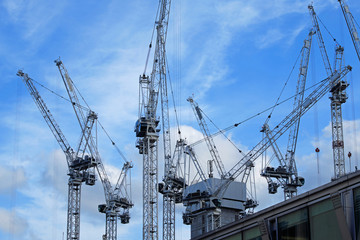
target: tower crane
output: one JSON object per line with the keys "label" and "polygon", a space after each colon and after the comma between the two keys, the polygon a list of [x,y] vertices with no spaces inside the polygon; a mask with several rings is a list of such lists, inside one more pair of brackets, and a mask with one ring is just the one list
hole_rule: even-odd
{"label": "tower crane", "polygon": [[[297,195],[297,187],[303,186],[304,182],[303,178],[298,176],[295,159],[295,154],[298,135],[300,124],[300,118],[298,118],[290,128],[286,153],[284,158],[277,144],[273,139],[272,133],[267,122],[264,125],[262,130],[269,140],[276,157],[278,159],[280,166],[276,169],[268,166],[262,170],[261,175],[267,179],[269,193],[273,194],[277,192],[279,184],[273,181],[272,178],[276,179],[284,189],[284,199],[287,200]],[[293,109],[295,109],[302,105],[304,96],[307,73],[311,48],[312,38],[314,32],[311,30],[304,42],[302,49],[299,73],[297,82],[296,93],[294,99]]]}
{"label": "tower crane", "polygon": [[[209,217],[216,221],[213,217],[215,215],[226,215],[225,209],[229,199],[236,201],[238,204],[245,201],[244,194],[244,182],[249,176],[251,168],[254,162],[265,150],[271,146],[271,141],[265,136],[260,142],[234,165],[225,175],[224,179],[207,178],[201,168],[194,153],[191,148],[187,147],[186,152],[190,157],[197,170],[197,174],[200,174],[201,181],[186,187],[184,191],[184,195],[183,202],[186,207],[186,211],[183,216],[184,223],[191,224],[191,238],[213,229],[220,225],[216,222],[209,221],[210,228],[202,227],[202,219]],[[272,131],[272,141],[275,141],[284,133],[319,100],[332,89],[333,84],[343,78],[351,69],[350,65],[338,71],[337,71],[319,83],[316,87],[304,100],[302,104],[292,110]],[[232,211],[227,214],[236,218],[237,211]],[[231,193],[238,193],[241,191],[243,192],[236,196],[231,196]],[[243,206],[239,206],[240,210],[245,208]],[[234,181],[238,178],[241,182]],[[238,199],[230,199],[234,197]]]}
{"label": "tower crane", "polygon": [[359,34],[356,27],[354,18],[350,11],[349,7],[345,2],[344,0],[338,0],[338,2],[339,2],[345,19],[351,36],[356,52],[359,60],[360,62],[360,43]]}
{"label": "tower crane", "polygon": [[[334,81],[330,93],[331,91],[332,96],[330,97],[331,103],[331,113],[332,135],[333,160],[334,162],[334,179],[337,179],[345,174],[345,167],[344,144],[343,134],[342,117],[341,104],[345,103],[347,98],[345,91],[348,85],[345,81],[339,79],[338,81]],[[325,47],[324,41],[323,41],[320,29],[315,11],[312,5],[308,6],[314,27],[316,29],[316,33],[318,37],[318,41],[327,75],[330,76],[335,72],[340,70],[344,48],[338,45],[336,48],[335,71],[332,70],[331,66]],[[357,34],[355,29],[352,34],[352,36]]]}
{"label": "tower crane", "polygon": [[[99,211],[106,214],[106,223],[104,240],[117,240],[117,219],[120,218],[122,223],[129,223],[130,216],[129,215],[129,209],[133,206],[130,195],[130,186],[126,179],[129,177],[128,172],[132,167],[132,163],[126,160],[126,158],[121,154],[125,162],[123,166],[115,188],[113,189],[101,159],[100,153],[98,152],[97,143],[92,134],[87,124],[88,120],[83,116],[86,116],[77,94],[75,86],[66,69],[60,58],[54,61],[58,68],[72,105],[81,128],[85,131],[88,131],[88,140],[86,143],[89,150],[94,157],[96,162],[96,168],[104,189],[106,204],[99,205]],[[97,119],[97,115],[91,109],[88,114],[92,116],[92,125]],[[112,145],[116,145],[113,141]]]}
{"label": "tower crane", "polygon": [[33,83],[31,78],[25,73],[20,70],[16,74],[21,77],[43,117],[66,156],[69,171],[68,190],[68,201],[67,224],[67,240],[80,240],[80,210],[81,190],[81,186],[83,182],[88,185],[95,185],[95,176],[93,171],[88,171],[97,165],[95,160],[91,154],[89,156],[86,150],[87,142],[89,139],[89,132],[93,125],[94,116],[91,112],[87,117],[86,124],[88,129],[82,129],[81,138],[78,148],[74,151],[71,147],[44,101]]}
{"label": "tower crane", "polygon": [[[163,217],[163,239],[175,239],[175,206],[174,195],[171,190],[171,180],[170,176],[172,171],[171,156],[170,130],[168,108],[166,72],[167,68],[166,59],[166,50],[165,48],[170,10],[171,0],[160,0],[159,11],[158,18],[155,23],[156,31],[157,32],[152,72],[150,77],[145,75],[146,67],[144,72],[139,79],[139,118],[136,123],[135,130],[137,141],[136,146],[139,150],[139,153],[143,155],[143,239],[158,239],[158,196],[157,192],[158,182],[158,148],[159,128],[158,130],[159,119],[156,113],[158,103],[159,93],[160,92],[162,116],[162,120],[164,147],[165,169],[164,196],[163,200],[164,204]],[[150,42],[149,52],[152,46]]]}

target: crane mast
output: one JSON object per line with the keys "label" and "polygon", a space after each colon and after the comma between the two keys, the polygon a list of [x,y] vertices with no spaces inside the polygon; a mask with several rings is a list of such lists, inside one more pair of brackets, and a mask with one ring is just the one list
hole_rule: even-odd
{"label": "crane mast", "polygon": [[[107,240],[117,240],[117,218],[120,217],[122,223],[128,223],[130,218],[128,210],[133,206],[128,191],[128,187],[123,185],[129,169],[132,168],[132,164],[126,160],[121,172],[118,182],[114,190],[113,189],[101,159],[100,153],[98,151],[96,140],[91,132],[93,126],[97,120],[97,114],[90,110],[87,114],[85,113],[77,95],[75,86],[66,69],[63,63],[60,59],[54,61],[58,68],[69,96],[71,102],[81,128],[82,128],[85,133],[86,139],[84,147],[87,147],[96,161],[96,168],[104,189],[106,204],[99,205],[99,211],[106,214],[106,223],[104,239]],[[121,208],[125,210],[123,213],[119,213]],[[122,192],[118,190],[122,188]]]}
{"label": "crane mast", "polygon": [[[161,92],[162,116],[164,146],[165,168],[165,177],[171,166],[170,131],[168,109],[166,73],[167,66],[166,61],[166,52],[165,48],[167,33],[171,0],[161,0],[160,2],[158,18],[155,23],[157,33],[154,56],[153,66],[150,78],[144,74],[140,76],[139,83],[139,90],[140,94],[139,98],[139,118],[136,124],[135,129],[137,140],[136,146],[139,150],[139,153],[143,155],[143,239],[158,239],[158,196],[157,192],[158,182],[158,132],[161,131],[157,129],[159,121],[156,112],[158,102],[159,92]],[[170,195],[164,195],[164,239],[174,239],[175,235],[175,206]]]}
{"label": "crane mast", "polygon": [[[341,105],[346,102],[347,96],[345,90],[348,85],[345,81],[341,80],[337,80],[332,83],[333,85],[330,91],[332,94],[330,98],[331,102],[331,113],[332,135],[333,160],[334,162],[334,179],[337,179],[345,174],[345,167],[344,144],[343,135],[342,116],[342,112]],[[321,32],[317,20],[316,14],[313,7],[309,5],[310,14],[312,17],[313,22],[319,41],[319,46],[322,54],[324,65],[329,77],[333,72],[329,60],[328,56],[326,52],[324,43],[322,39]],[[358,50],[356,43],[359,44],[359,41],[356,29],[353,21],[352,16],[348,9],[348,6],[344,4],[344,2],[339,1],[342,9],[351,34],[356,50]],[[336,53],[334,67],[335,71],[340,71],[342,64],[342,59],[344,48],[340,46],[337,46],[335,51]],[[348,24],[352,24],[349,22],[352,22],[353,26]]]}
{"label": "crane mast", "polygon": [[30,93],[34,101],[46,122],[59,144],[65,154],[69,170],[68,191],[68,202],[67,225],[67,240],[80,240],[80,212],[81,190],[82,181],[89,185],[95,185],[95,175],[88,171],[88,169],[94,167],[96,164],[93,158],[87,155],[81,154],[83,156],[76,155],[81,151],[79,151],[84,142],[83,140],[87,138],[82,130],[81,141],[79,145],[77,153],[71,148],[66,139],[59,126],[56,122],[50,111],[34,85],[31,78],[20,70],[16,74],[22,78]]}
{"label": "crane mast", "polygon": [[[279,185],[271,180],[271,177],[276,178],[284,188],[284,199],[287,200],[297,195],[297,187],[302,186],[304,181],[303,178],[299,178],[298,176],[295,159],[295,154],[298,135],[300,124],[300,119],[299,117],[291,127],[290,126],[286,153],[284,158],[276,143],[272,138],[272,133],[268,125],[269,124],[264,124],[263,129],[274,151],[276,157],[279,161],[280,165],[277,169],[267,167],[263,170],[261,175],[267,179],[269,185],[268,187],[269,193],[276,193]],[[307,73],[312,41],[313,32],[312,29],[303,43],[299,72],[297,83],[296,92],[294,99],[293,109],[295,109],[302,105],[304,96]]]}
{"label": "crane mast", "polygon": [[338,0],[340,4],[342,11],[348,27],[353,43],[359,60],[360,62],[360,41],[358,32],[356,27],[354,18],[350,11],[349,7],[345,2],[344,0]]}
{"label": "crane mast", "polygon": [[[332,142],[334,165],[334,179],[336,179],[344,175],[345,175],[345,166],[344,143],[343,133],[342,114],[342,109],[341,105],[346,102],[347,98],[346,89],[349,84],[344,80],[339,80],[334,82],[330,91],[331,93],[330,99],[331,101],[331,115],[332,137]],[[343,64],[343,54],[344,48],[340,46],[337,46],[335,60],[334,65],[334,69],[339,72]]]}

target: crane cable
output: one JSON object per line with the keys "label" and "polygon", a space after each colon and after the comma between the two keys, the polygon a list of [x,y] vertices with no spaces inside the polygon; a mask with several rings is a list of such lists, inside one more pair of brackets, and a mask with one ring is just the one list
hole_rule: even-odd
{"label": "crane cable", "polygon": [[[129,162],[124,155],[117,146],[108,133],[98,119],[97,121],[101,127],[104,132],[107,136],[119,154],[123,159],[125,162],[125,163]],[[88,110],[92,110],[91,109],[82,95],[70,77],[70,79],[73,85],[83,101],[86,105],[88,109]]]}
{"label": "crane cable", "polygon": [[[98,119],[97,121],[108,138],[119,154],[125,162],[129,162],[124,155],[117,146],[108,133]],[[39,82],[33,79],[31,79],[33,82],[37,84],[51,93],[68,102],[72,103],[70,100],[52,90],[45,86]],[[82,100],[83,100],[87,107],[84,106],[76,103],[76,105],[77,107],[87,111],[89,111],[91,110],[89,106],[81,94],[76,86],[72,80],[71,81],[72,85],[73,85],[80,96]]]}
{"label": "crane cable", "polygon": [[227,137],[224,133],[206,114],[201,108],[199,108],[202,113],[215,127],[232,145],[237,149],[239,153],[241,153],[244,157],[245,155],[242,150],[241,150],[234,144],[235,143],[231,141],[230,138]]}
{"label": "crane cable", "polygon": [[337,45],[341,46],[341,44],[339,44],[335,37],[334,37],[322,21],[317,14],[316,16],[325,29],[331,37],[333,40]]}
{"label": "crane cable", "polygon": [[[314,85],[307,88],[301,92],[300,92],[289,97],[280,102],[276,103],[276,104],[261,111],[239,122],[229,126],[211,135],[213,137],[233,129],[233,128],[237,127],[242,124],[264,113],[292,99],[297,95],[302,94],[302,93],[307,91],[328,80],[328,78],[325,79],[315,84]],[[203,138],[203,139],[197,141],[191,144],[190,145],[190,146],[194,146],[204,141],[207,138]]]}
{"label": "crane cable", "polygon": [[[57,96],[70,103],[73,103],[70,100],[59,94],[45,86],[39,82],[33,79],[31,79],[33,82],[45,89],[51,93],[52,93]],[[76,104],[76,106],[82,109],[87,111],[90,110],[90,109],[78,104]]]}
{"label": "crane cable", "polygon": [[[173,90],[172,83],[169,70],[169,68],[167,65],[168,74],[169,78],[168,76],[170,88],[172,99],[173,104],[174,108],[175,115],[177,127],[178,129],[178,134],[181,140],[181,133],[179,121],[178,115],[176,107],[175,99]],[[166,55],[166,64],[168,64],[167,57]]]}
{"label": "crane cable", "polygon": [[[275,106],[276,108],[278,102],[279,102],[282,95],[285,89],[285,88],[287,85],[294,70],[296,65],[303,50],[303,48],[302,48],[299,53],[293,66],[285,83],[280,93],[280,94],[277,99],[274,106],[273,107],[273,108],[265,121],[265,123],[266,125],[269,121],[275,109]],[[294,97],[296,96],[295,94]]]}
{"label": "crane cable", "polygon": [[[354,133],[354,137],[355,153],[356,151],[355,158],[355,165],[357,168],[358,164],[358,153],[357,136],[357,131],[355,115],[356,115],[355,109],[354,92],[354,88],[352,82],[353,84],[353,76],[351,71],[350,76],[350,85],[351,97],[352,113],[353,129]],[[350,170],[351,172],[351,169]]]}
{"label": "crane cable", "polygon": [[161,2],[160,0],[159,1],[158,7],[154,23],[154,25],[152,33],[150,42],[148,51],[146,59],[145,66],[143,74],[144,76],[146,73],[146,71],[149,59],[152,46],[152,44],[153,40],[156,27],[156,19],[158,18]]}
{"label": "crane cable", "polygon": [[358,27],[359,29],[360,27],[356,20],[352,14],[353,13],[349,12],[352,18]]}

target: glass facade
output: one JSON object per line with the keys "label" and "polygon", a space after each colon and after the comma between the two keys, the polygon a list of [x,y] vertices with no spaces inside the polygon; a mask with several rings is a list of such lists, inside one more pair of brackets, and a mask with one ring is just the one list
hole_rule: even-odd
{"label": "glass facade", "polygon": [[308,213],[306,208],[304,208],[286,215],[278,218],[278,238],[279,240],[286,239],[309,239],[309,232]]}
{"label": "glass facade", "polygon": [[242,240],[242,233],[237,233],[239,234],[236,234],[230,237],[226,238],[226,240]]}
{"label": "glass facade", "polygon": [[243,232],[243,239],[246,240],[259,240],[263,239],[261,237],[261,233],[259,227],[256,227],[249,229]]}
{"label": "glass facade", "polygon": [[[291,210],[286,213],[281,213],[271,216],[272,217],[264,220],[267,222],[267,230],[269,235],[269,239],[274,240],[305,240],[309,239],[314,240],[337,240],[345,238],[350,238],[360,240],[360,187],[342,190],[340,193],[342,207],[334,209],[334,203],[337,207],[340,204],[336,198],[331,198],[329,194],[326,199],[316,202],[308,202],[304,207],[291,212]],[[262,240],[261,233],[259,226],[251,228],[225,238],[227,240]]]}
{"label": "glass facade", "polygon": [[333,204],[331,200],[327,198],[327,200],[311,205],[309,208],[310,225],[311,239],[318,239],[337,240],[342,238],[341,233],[336,214],[334,210]]}
{"label": "glass facade", "polygon": [[360,206],[360,188],[355,188],[353,192],[354,200],[354,206],[355,224],[355,230],[357,239],[360,240]]}

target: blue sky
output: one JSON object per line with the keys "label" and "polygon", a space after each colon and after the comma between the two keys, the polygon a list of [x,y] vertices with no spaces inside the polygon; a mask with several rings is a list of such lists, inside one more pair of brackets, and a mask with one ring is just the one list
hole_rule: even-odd
{"label": "blue sky", "polygon": [[[65,157],[41,116],[22,82],[16,75],[17,69],[22,69],[32,78],[63,96],[66,94],[57,68],[53,61],[60,56],[77,86],[93,110],[98,113],[101,122],[127,158],[135,164],[132,173],[134,207],[131,211],[130,225],[118,225],[118,239],[140,239],[142,223],[142,200],[141,196],[142,168],[141,157],[137,152],[133,127],[138,115],[138,76],[143,73],[148,46],[151,37],[158,1],[86,1],[2,0],[0,4],[0,77],[1,117],[0,156],[0,239],[61,239],[66,229],[67,191],[67,169]],[[192,94],[201,107],[221,129],[252,116],[274,104],[293,67],[311,25],[306,1],[275,0],[271,1],[256,0],[252,1],[238,0],[219,1],[211,0],[173,1],[169,26],[167,49],[172,84],[183,133],[189,144],[201,138],[201,134],[186,98]],[[329,181],[333,173],[329,99],[326,95],[316,106],[303,117],[298,142],[297,160],[299,175],[306,177],[306,185],[299,189],[300,193]],[[352,151],[352,168],[357,162],[360,125],[360,85],[357,81],[360,76],[360,66],[337,0],[314,1],[315,10],[328,29],[345,48],[345,63],[353,66],[353,71],[347,76],[349,98],[343,109],[345,144],[345,153]],[[104,231],[105,216],[97,212],[97,205],[104,202],[103,192],[100,181],[93,187],[84,186],[82,196],[81,235],[83,239],[100,239]],[[79,140],[79,131],[75,116],[69,104],[39,86],[40,92],[72,146]],[[228,133],[228,137],[243,151],[251,149],[261,138],[260,129],[268,114],[263,114]],[[100,151],[107,171],[112,181],[116,181],[122,162],[106,137],[99,131]],[[326,77],[316,38],[314,37],[307,86],[310,86]],[[215,139],[226,168],[230,169],[240,157],[226,139],[219,137]],[[268,196],[265,180],[257,176],[257,194],[261,209],[282,200],[282,191],[275,195]],[[189,226],[182,225],[181,214],[184,208],[177,206],[177,239],[189,239]],[[291,110],[291,100],[276,109],[269,125],[273,126]],[[297,64],[281,99],[294,95],[298,70]],[[334,56],[334,43],[321,25],[331,63]],[[352,0],[348,2],[353,15],[360,22],[360,2]],[[204,164],[209,157],[205,146],[198,146],[196,150]],[[320,147],[320,174],[317,173],[315,148]],[[279,142],[281,149],[285,149],[287,133]],[[262,164],[259,159],[255,164],[255,174],[259,173]],[[171,110],[171,126],[175,126],[173,110]],[[162,178],[162,167],[159,172]]]}

